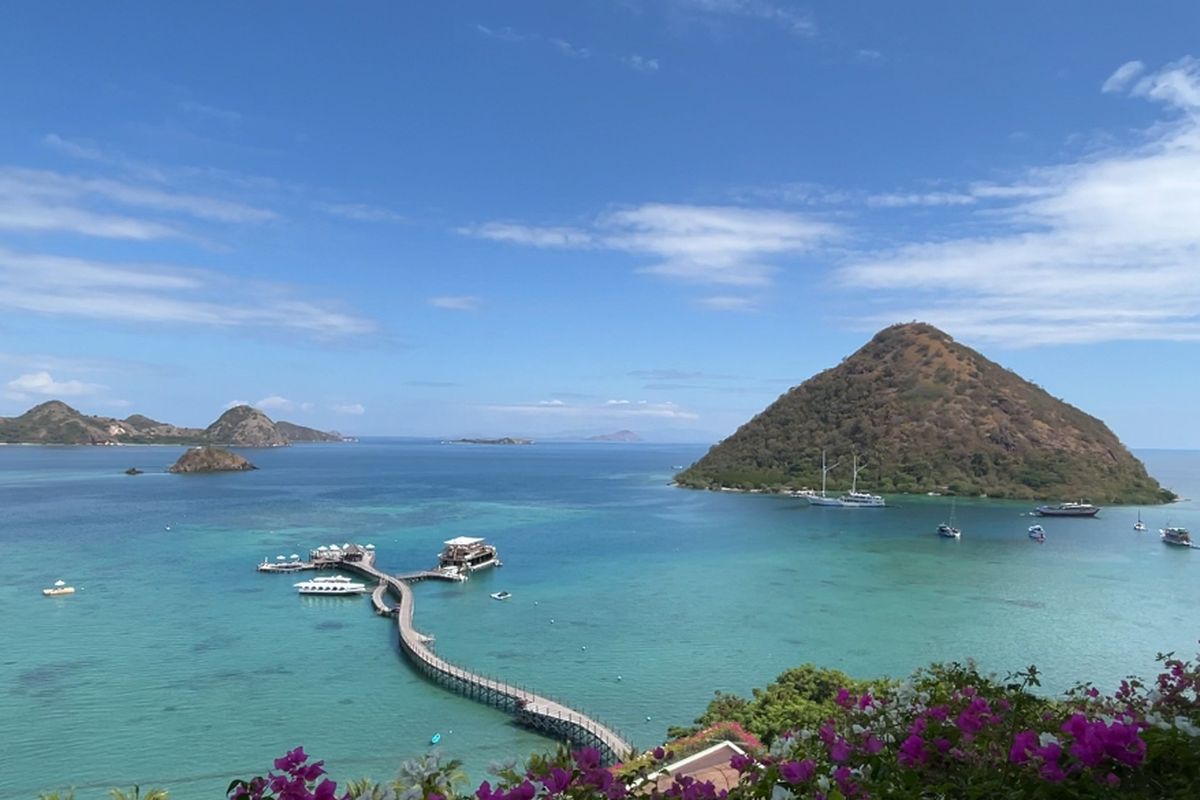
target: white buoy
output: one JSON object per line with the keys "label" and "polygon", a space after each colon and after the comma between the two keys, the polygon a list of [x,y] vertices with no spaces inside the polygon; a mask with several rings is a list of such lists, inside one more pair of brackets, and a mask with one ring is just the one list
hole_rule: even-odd
{"label": "white buoy", "polygon": [[651,721],[652,717],[651,716],[647,716],[646,719],[646,721]]}
{"label": "white buoy", "polygon": [[549,619],[550,624],[554,624],[555,620],[552,618]]}
{"label": "white buoy", "polygon": [[581,647],[581,651],[586,651],[587,649],[586,645],[582,646]]}
{"label": "white buoy", "polygon": [[622,681],[623,679],[624,678],[620,675],[618,675],[617,678],[618,681]]}

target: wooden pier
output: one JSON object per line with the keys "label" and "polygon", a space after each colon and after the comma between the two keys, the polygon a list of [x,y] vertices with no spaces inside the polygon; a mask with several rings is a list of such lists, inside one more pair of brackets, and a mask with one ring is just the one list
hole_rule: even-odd
{"label": "wooden pier", "polygon": [[[400,647],[415,666],[435,683],[470,698],[512,713],[521,724],[579,746],[590,746],[598,749],[607,764],[623,761],[635,751],[632,745],[609,727],[567,706],[520,687],[479,675],[442,659],[430,647],[432,638],[416,630],[413,624],[414,598],[410,582],[432,579],[451,580],[445,573],[430,571],[390,575],[375,567],[374,552],[355,548],[348,559],[346,553],[333,553],[304,563],[303,569],[340,569],[352,572],[377,582],[371,597],[376,614],[395,617],[399,635]],[[387,596],[396,601],[396,606],[386,605]]]}

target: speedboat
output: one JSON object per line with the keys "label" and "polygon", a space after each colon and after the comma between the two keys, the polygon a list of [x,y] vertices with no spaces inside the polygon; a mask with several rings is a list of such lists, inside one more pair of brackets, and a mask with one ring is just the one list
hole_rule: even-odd
{"label": "speedboat", "polygon": [[497,600],[507,600],[512,596],[510,592],[506,591],[499,591],[490,594],[490,598]]}
{"label": "speedboat", "polygon": [[961,533],[959,529],[946,523],[943,523],[938,526],[937,531],[938,536],[947,538],[960,539]]}
{"label": "speedboat", "polygon": [[1074,517],[1094,517],[1101,509],[1089,503],[1077,502],[1064,502],[1054,506],[1046,505],[1038,507],[1034,512],[1039,516]]}
{"label": "speedboat", "polygon": [[349,577],[340,576],[320,577],[294,584],[300,594],[311,595],[343,595],[360,594],[368,591],[367,585],[352,581]]}
{"label": "speedboat", "polygon": [[1029,538],[1039,542],[1045,542],[1045,532],[1043,528],[1039,523],[1028,527],[1028,534]]}
{"label": "speedboat", "polygon": [[1160,530],[1162,541],[1166,544],[1188,547],[1192,546],[1189,532],[1186,528],[1169,526]]}
{"label": "speedboat", "polygon": [[74,594],[76,590],[73,586],[66,585],[63,580],[57,580],[52,587],[44,588],[41,593],[45,596],[62,596]]}

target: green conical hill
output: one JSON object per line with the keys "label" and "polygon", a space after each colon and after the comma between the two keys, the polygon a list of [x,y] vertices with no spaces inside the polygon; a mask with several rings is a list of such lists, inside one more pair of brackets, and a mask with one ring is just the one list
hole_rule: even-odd
{"label": "green conical hill", "polygon": [[868,466],[859,476],[859,489],[881,492],[950,492],[964,495],[1053,500],[1085,499],[1097,503],[1158,503],[1175,497],[1157,483],[1103,422],[1066,403],[925,323],[909,323],[886,328],[850,357],[787,392],[676,478],[679,485],[696,488],[791,489],[820,486],[820,451],[843,464],[829,476],[829,492],[849,488],[852,453]]}

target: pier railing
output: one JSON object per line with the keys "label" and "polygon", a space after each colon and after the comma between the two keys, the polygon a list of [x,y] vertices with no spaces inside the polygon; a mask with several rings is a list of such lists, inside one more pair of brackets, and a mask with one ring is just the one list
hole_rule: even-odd
{"label": "pier railing", "polygon": [[[417,631],[413,623],[414,595],[407,581],[446,577],[436,572],[409,573],[401,576],[390,575],[377,569],[372,556],[359,561],[332,559],[316,566],[337,567],[369,577],[379,582],[371,594],[376,613],[395,616],[402,649],[418,669],[435,682],[466,696],[512,713],[524,725],[582,746],[596,747],[608,763],[625,760],[633,751],[633,746],[615,730],[564,704],[524,688],[482,675],[454,664],[436,654],[429,646],[431,638]],[[399,602],[390,609],[383,600],[388,593]]]}

